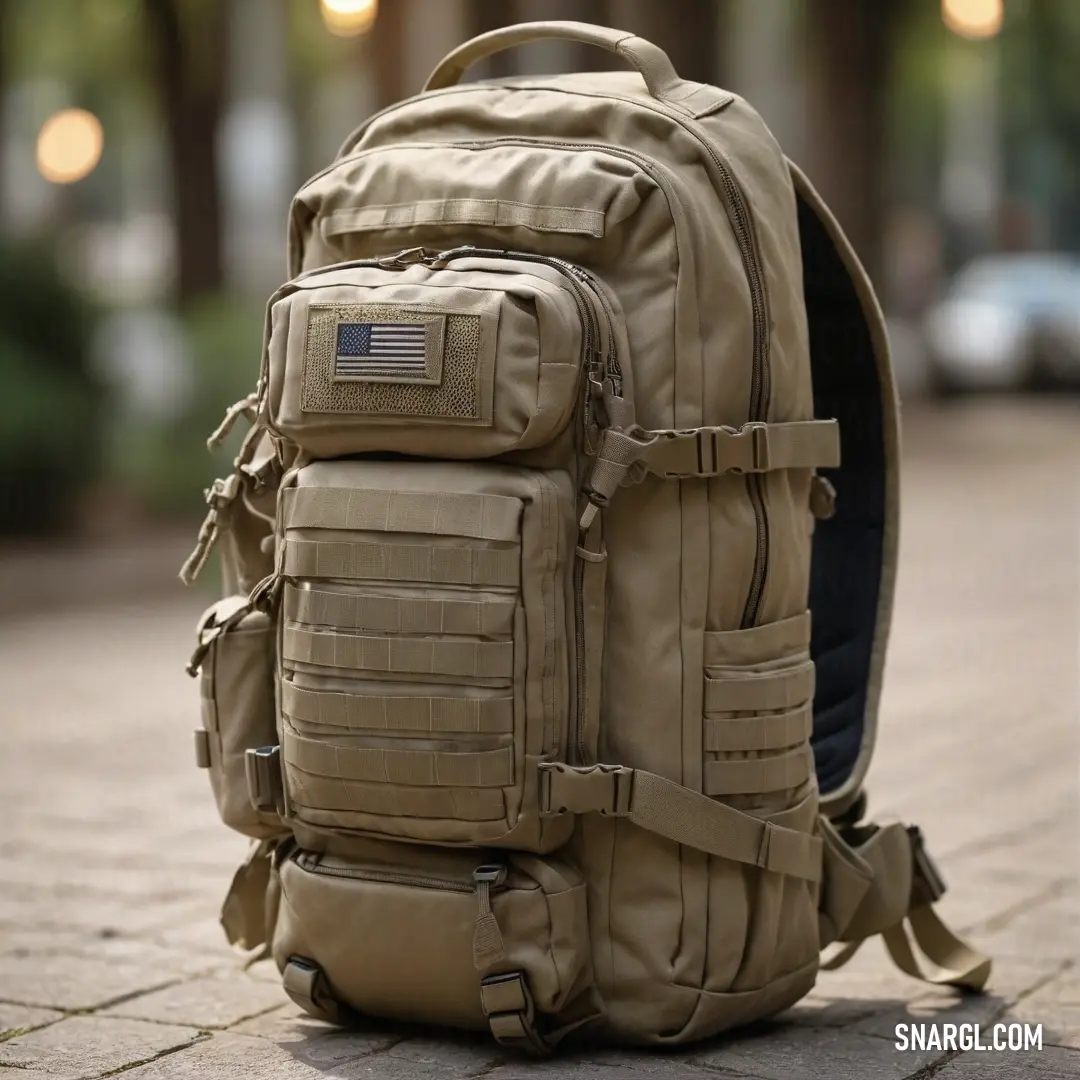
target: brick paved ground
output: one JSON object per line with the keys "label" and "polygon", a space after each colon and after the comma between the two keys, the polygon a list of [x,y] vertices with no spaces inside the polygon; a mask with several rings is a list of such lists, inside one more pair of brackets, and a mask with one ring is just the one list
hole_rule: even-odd
{"label": "brick paved ground", "polygon": [[[6,706],[0,780],[0,1076],[97,1077],[127,1070],[131,1080],[189,1077],[342,1078],[586,1077],[811,1078],[937,1077],[941,1080],[1080,1076],[1080,996],[1077,831],[1077,615],[1080,597],[1080,425],[1075,406],[1001,404],[916,414],[908,420],[902,575],[883,729],[870,785],[873,807],[921,819],[953,887],[943,911],[998,958],[989,996],[966,999],[930,990],[893,972],[876,942],[842,972],[824,975],[806,1003],[757,1033],[692,1049],[679,1057],[618,1053],[535,1066],[505,1060],[486,1040],[337,1032],[300,1017],[264,963],[245,973],[223,945],[216,922],[217,904],[245,845],[216,822],[204,776],[190,764],[195,688],[181,671],[201,598],[189,595],[125,605],[87,605],[93,589],[72,587],[82,606],[10,617],[0,627],[0,698]],[[902,1020],[990,1022],[1000,1016],[1043,1024],[1042,1053],[900,1053],[894,1047],[893,1025]],[[50,565],[49,574],[95,574],[66,559]]]}

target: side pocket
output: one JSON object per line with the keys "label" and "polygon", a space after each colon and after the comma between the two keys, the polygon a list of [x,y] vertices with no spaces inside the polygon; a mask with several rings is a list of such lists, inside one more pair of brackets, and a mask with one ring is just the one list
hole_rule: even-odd
{"label": "side pocket", "polygon": [[[817,819],[817,793],[811,744],[814,667],[809,655],[810,617],[808,613],[749,629],[706,633],[703,735],[704,793],[778,826],[813,833]],[[817,886],[803,879],[715,859],[710,859],[710,911],[742,913],[743,922],[711,917],[705,987],[710,991],[737,992],[757,990],[813,962],[818,953]]]}
{"label": "side pocket", "polygon": [[389,841],[351,841],[348,857],[296,849],[279,866],[281,894],[272,952],[280,970],[296,959],[321,968],[334,1001],[370,1016],[483,1030],[490,1025],[484,1009],[484,985],[522,976],[536,1010],[549,1024],[587,997],[592,984],[584,881],[569,866],[548,858],[426,848]]}
{"label": "side pocket", "polygon": [[207,769],[220,816],[226,825],[252,838],[263,839],[285,831],[277,814],[256,811],[249,798],[245,764],[246,750],[277,744],[274,678],[275,641],[272,620],[264,613],[252,609],[244,596],[233,596],[217,602],[203,615],[198,627],[198,646],[189,671],[200,679],[203,727],[195,732],[197,764]]}

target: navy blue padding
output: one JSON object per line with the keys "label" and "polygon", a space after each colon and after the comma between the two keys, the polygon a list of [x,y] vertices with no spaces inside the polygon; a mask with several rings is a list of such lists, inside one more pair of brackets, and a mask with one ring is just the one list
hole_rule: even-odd
{"label": "navy blue padding", "polygon": [[817,522],[813,546],[810,595],[813,624],[811,650],[817,669],[813,746],[821,793],[837,790],[853,772],[862,743],[868,681],[881,581],[886,507],[885,464],[881,387],[870,332],[852,280],[833,242],[813,209],[800,198],[798,205],[816,417],[838,419],[841,437],[841,468],[821,471],[837,489],[836,513],[831,519]]}

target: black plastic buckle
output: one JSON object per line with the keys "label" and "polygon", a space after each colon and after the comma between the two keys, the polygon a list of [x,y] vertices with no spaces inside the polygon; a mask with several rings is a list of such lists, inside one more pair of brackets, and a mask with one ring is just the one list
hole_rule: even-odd
{"label": "black plastic buckle", "polygon": [[281,771],[280,745],[246,749],[245,755],[245,768],[249,798],[253,807],[260,812],[281,814],[283,799],[283,785]]}
{"label": "black plastic buckle", "polygon": [[947,890],[947,885],[938,866],[926,849],[922,832],[918,826],[908,826],[907,830],[911,842],[913,865],[912,898],[912,907],[925,906],[936,902],[944,896]]}

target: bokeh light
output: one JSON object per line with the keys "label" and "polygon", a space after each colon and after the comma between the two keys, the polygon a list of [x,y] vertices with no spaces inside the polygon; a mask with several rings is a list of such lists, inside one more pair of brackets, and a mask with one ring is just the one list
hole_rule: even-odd
{"label": "bokeh light", "polygon": [[983,40],[996,36],[1002,28],[1004,15],[1004,0],[942,0],[942,18],[948,28],[959,35],[974,40]]}
{"label": "bokeh light", "polygon": [[46,180],[59,184],[74,183],[84,178],[92,172],[100,160],[103,148],[103,129],[97,117],[83,109],[66,109],[52,115],[39,130],[36,146],[36,162],[38,170]]}
{"label": "bokeh light", "polygon": [[342,36],[357,36],[368,32],[374,24],[378,10],[378,0],[320,0],[320,8],[324,22],[332,33]]}

